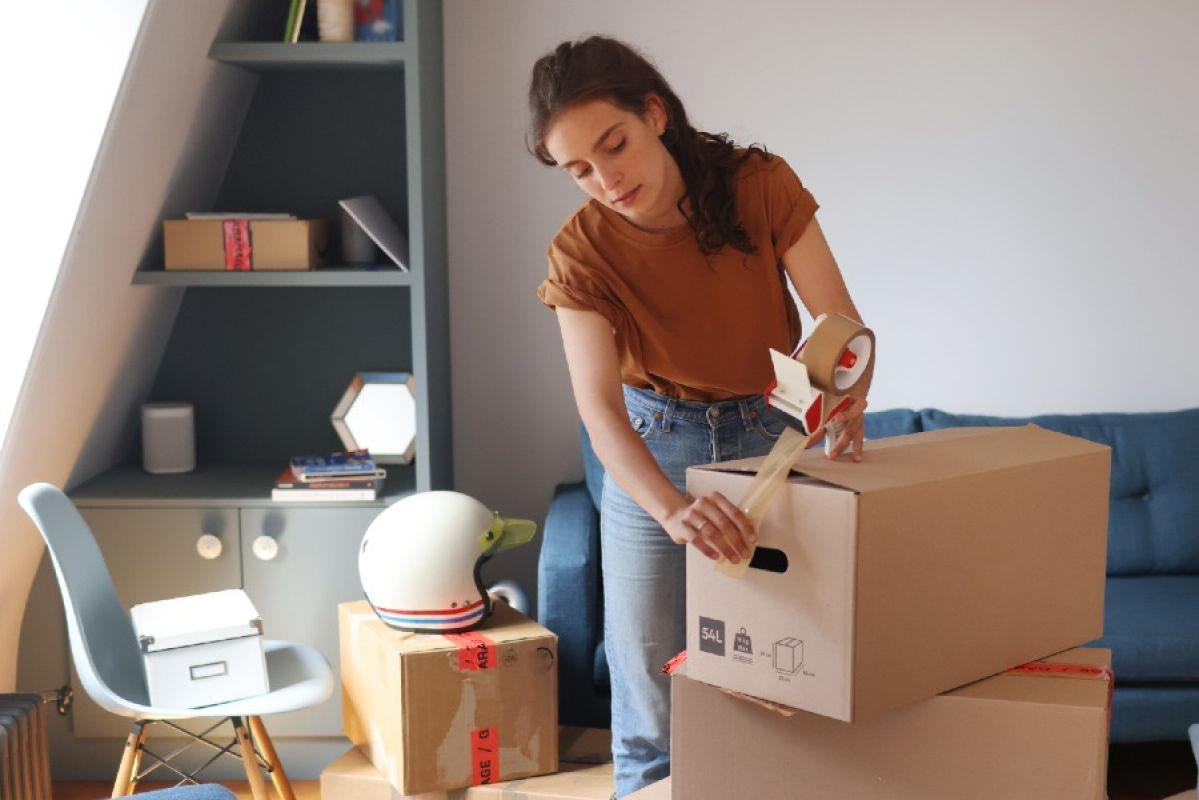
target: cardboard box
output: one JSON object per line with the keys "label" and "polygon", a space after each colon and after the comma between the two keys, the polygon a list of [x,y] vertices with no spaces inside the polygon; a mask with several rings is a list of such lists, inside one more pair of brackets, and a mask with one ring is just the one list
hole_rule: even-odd
{"label": "cardboard box", "polygon": [[628,796],[628,800],[669,800],[672,796],[671,780],[669,777],[661,781],[657,782],[634,793]]}
{"label": "cardboard box", "polygon": [[[328,249],[328,225],[324,219],[300,220],[249,220],[249,261],[253,270],[309,270],[321,265]],[[227,264],[224,227],[222,219],[199,219],[195,220],[165,220],[163,224],[164,236],[165,270],[223,271],[230,268]]]}
{"label": "cardboard box", "polygon": [[400,794],[359,749],[353,748],[327,767],[321,774],[321,800],[609,800],[614,790],[611,763],[600,765],[592,764],[562,763],[559,773],[481,786],[408,795]]}
{"label": "cardboard box", "polygon": [[262,620],[246,593],[239,589],[211,592],[138,604],[130,608],[130,617],[143,654],[147,687],[151,704],[162,709],[196,708],[261,695],[268,691],[268,677],[264,653]]}
{"label": "cardboard box", "polygon": [[465,787],[554,772],[558,769],[556,636],[500,601],[493,614],[481,627],[458,637],[400,632],[383,624],[366,601],[339,605],[340,648],[345,732],[399,792],[408,794]]}
{"label": "cardboard box", "polygon": [[[868,442],[863,462],[833,461],[814,451],[802,456],[760,523],[758,558],[774,557],[763,568],[750,568],[742,579],[727,576],[694,548],[687,548],[687,673],[695,679],[841,720],[866,719],[1026,662],[1094,640],[1103,632],[1110,450],[1106,447],[1031,426],[1014,428],[960,428]],[[687,474],[689,493],[697,495],[717,490],[738,503],[762,459],[692,467]]]}
{"label": "cardboard box", "polygon": [[[797,797],[850,798],[857,800],[1006,800],[1040,798],[1056,800],[1101,800],[1105,797],[1111,680],[1079,676],[1035,674],[1001,674],[874,719],[850,724],[798,710],[792,716],[687,677],[685,667],[672,678],[672,781],[675,800],[723,800],[741,796],[758,800],[792,800]],[[1045,660],[1062,664],[1110,666],[1110,650],[1076,649]]]}

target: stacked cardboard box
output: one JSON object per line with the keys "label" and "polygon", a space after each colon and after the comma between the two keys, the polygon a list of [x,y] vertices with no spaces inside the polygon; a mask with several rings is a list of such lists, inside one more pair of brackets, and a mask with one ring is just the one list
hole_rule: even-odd
{"label": "stacked cardboard box", "polygon": [[428,792],[416,795],[404,795],[397,791],[359,748],[352,748],[325,769],[321,776],[321,795],[324,800],[458,800],[608,800],[613,792],[610,731],[606,730],[564,726],[559,729],[558,748],[561,761],[558,773],[542,776],[452,790]]}
{"label": "stacked cardboard box", "polygon": [[[556,636],[499,601],[493,613],[480,627],[467,633],[448,636],[399,632],[384,624],[366,601],[340,605],[339,616],[344,730],[357,749],[338,762],[333,783],[367,780],[376,774],[399,795],[443,792],[557,772],[558,766]],[[468,796],[473,800],[494,796],[476,793]],[[363,771],[363,760],[376,772]],[[391,796],[377,786],[380,797]]]}
{"label": "stacked cardboard box", "polygon": [[[1083,440],[1029,427],[956,429],[871,442],[864,462],[830,461],[817,453],[805,454],[759,526],[759,557],[740,580],[717,570],[693,548],[688,553],[687,669],[674,679],[672,796],[689,800],[735,797],[1103,797],[1109,681],[997,673],[1077,647],[1102,635],[1110,450]],[[718,490],[735,501],[746,492],[760,459],[695,467],[687,473],[692,496]],[[1076,651],[1055,658],[1082,663],[1059,674],[1093,674],[1108,654]],[[988,785],[964,788],[950,779],[963,771],[985,776]],[[721,688],[800,711],[789,718]],[[1046,719],[1061,720],[1056,736]]]}

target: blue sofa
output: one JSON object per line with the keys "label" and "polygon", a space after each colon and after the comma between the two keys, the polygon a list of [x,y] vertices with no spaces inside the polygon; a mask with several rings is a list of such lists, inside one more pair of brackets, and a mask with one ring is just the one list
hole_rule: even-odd
{"label": "blue sofa", "polygon": [[[1015,418],[954,414],[934,409],[896,409],[866,414],[869,439],[956,426],[1036,425],[1112,446],[1112,465],[1104,637],[1093,644],[1111,648],[1116,679],[1111,737],[1116,742],[1186,740],[1188,726],[1199,721],[1199,409],[1156,413],[1052,415]],[[609,726],[608,672],[603,648],[598,506],[604,471],[583,432],[585,481],[558,485],[545,522],[539,565],[538,615],[541,623],[559,635],[560,716],[564,725]]]}

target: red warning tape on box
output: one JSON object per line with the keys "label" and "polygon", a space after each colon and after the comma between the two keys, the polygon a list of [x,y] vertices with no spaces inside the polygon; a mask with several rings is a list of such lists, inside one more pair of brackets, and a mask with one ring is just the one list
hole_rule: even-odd
{"label": "red warning tape on box", "polygon": [[250,231],[250,222],[246,219],[225,219],[223,223],[225,259],[225,267],[227,271],[251,271],[252,257]]}
{"label": "red warning tape on box", "polygon": [[1101,680],[1107,683],[1107,721],[1110,735],[1113,696],[1115,677],[1111,667],[1084,664],[1064,663],[1041,661],[1034,661],[1007,670],[1007,674],[1071,678],[1080,679]]}
{"label": "red warning tape on box", "polygon": [[472,767],[472,781],[473,785],[489,784],[495,781],[500,774],[499,765],[499,741],[498,728],[493,726],[473,730],[471,735]]}
{"label": "red warning tape on box", "polygon": [[442,635],[457,647],[458,670],[462,672],[475,672],[493,668],[497,665],[495,642],[477,631],[464,633],[448,633]]}

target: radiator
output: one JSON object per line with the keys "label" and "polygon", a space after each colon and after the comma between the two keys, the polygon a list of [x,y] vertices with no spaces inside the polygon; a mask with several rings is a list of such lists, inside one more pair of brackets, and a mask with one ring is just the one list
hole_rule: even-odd
{"label": "radiator", "polygon": [[51,780],[46,728],[46,710],[39,694],[0,694],[0,800],[51,800]]}

